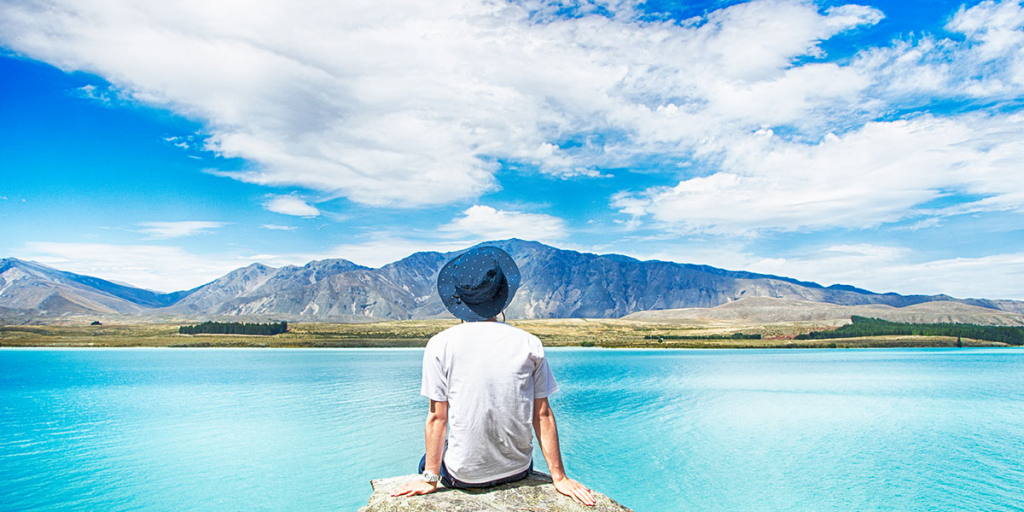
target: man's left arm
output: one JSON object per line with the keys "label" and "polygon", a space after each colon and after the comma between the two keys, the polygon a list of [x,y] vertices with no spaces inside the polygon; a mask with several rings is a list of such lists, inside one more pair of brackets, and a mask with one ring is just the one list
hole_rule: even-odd
{"label": "man's left arm", "polygon": [[[435,475],[439,475],[442,462],[447,426],[448,414],[448,402],[431,400],[425,426],[425,448],[426,458],[424,470]],[[437,482],[429,483],[421,479],[417,479],[394,490],[390,496],[408,496],[426,494],[436,491]]]}

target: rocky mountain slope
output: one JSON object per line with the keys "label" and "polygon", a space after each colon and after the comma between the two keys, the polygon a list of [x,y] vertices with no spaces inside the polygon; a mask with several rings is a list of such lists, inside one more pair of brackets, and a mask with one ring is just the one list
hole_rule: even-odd
{"label": "rocky mountain slope", "polygon": [[[0,309],[50,315],[88,312],[173,315],[192,318],[226,316],[318,321],[341,321],[428,318],[448,316],[436,294],[435,281],[439,269],[457,253],[420,252],[380,268],[367,268],[342,259],[315,261],[302,266],[271,267],[254,263],[192,290],[163,295],[98,279],[59,271],[41,265],[9,259],[0,264]],[[1024,303],[1016,301],[960,300],[945,296],[880,294],[844,285],[824,286],[791,278],[660,261],[641,261],[621,255],[599,255],[563,250],[533,242],[514,239],[486,243],[504,248],[519,263],[524,279],[519,292],[506,313],[512,318],[619,317],[640,311],[714,307],[748,297],[768,297],[847,306],[876,304],[899,308],[928,302],[959,303],[1024,313]]]}
{"label": "rocky mountain slope", "polygon": [[149,309],[164,307],[176,302],[183,293],[163,294],[119,284],[93,277],[61,271],[36,263],[10,258],[0,259],[0,311],[5,311],[9,314],[22,313],[45,315],[58,315],[80,313],[139,313]]}

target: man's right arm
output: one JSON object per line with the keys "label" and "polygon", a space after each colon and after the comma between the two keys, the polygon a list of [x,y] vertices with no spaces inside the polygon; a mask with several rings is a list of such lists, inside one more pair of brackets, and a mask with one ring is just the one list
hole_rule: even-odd
{"label": "man's right arm", "polygon": [[578,503],[593,506],[595,502],[591,492],[582,484],[566,476],[561,458],[557,428],[553,412],[547,398],[535,399],[534,405],[533,424],[536,435],[556,489],[561,493],[571,498]]}

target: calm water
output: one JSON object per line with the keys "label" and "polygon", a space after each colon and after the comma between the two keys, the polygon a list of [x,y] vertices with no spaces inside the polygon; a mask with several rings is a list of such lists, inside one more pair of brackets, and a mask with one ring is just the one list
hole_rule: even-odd
{"label": "calm water", "polygon": [[[554,349],[549,352],[562,391],[553,397],[569,473],[638,511],[889,510],[1024,510],[1024,351],[990,349],[705,351]],[[368,479],[412,473],[421,454],[425,399],[418,397],[420,350],[144,349],[30,350],[2,349],[0,353],[0,510],[356,510],[369,497]]]}

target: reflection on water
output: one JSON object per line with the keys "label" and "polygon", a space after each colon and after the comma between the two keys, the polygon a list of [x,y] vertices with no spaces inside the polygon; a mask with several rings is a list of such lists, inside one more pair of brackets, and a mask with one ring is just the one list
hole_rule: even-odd
{"label": "reflection on water", "polygon": [[[554,349],[548,351],[562,391],[553,397],[569,473],[639,511],[720,510],[1020,510],[1024,499],[1024,351],[989,349],[651,351]],[[369,497],[368,479],[412,473],[421,454],[425,399],[418,396],[420,349],[142,349],[30,350],[2,349],[0,361],[0,510],[293,510],[356,510]]]}

